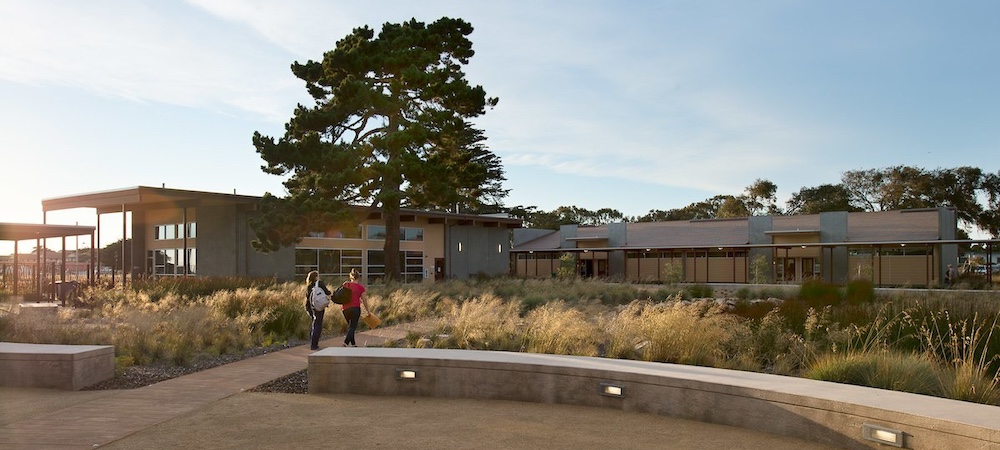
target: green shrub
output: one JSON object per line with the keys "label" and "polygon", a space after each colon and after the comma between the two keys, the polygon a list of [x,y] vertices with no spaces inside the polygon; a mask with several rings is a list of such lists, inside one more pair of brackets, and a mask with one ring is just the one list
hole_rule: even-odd
{"label": "green shrub", "polygon": [[855,305],[863,303],[869,303],[875,301],[875,290],[874,283],[869,280],[849,280],[846,286],[844,298],[847,304]]}
{"label": "green shrub", "polygon": [[683,267],[681,263],[677,262],[668,262],[663,265],[661,273],[663,283],[669,285],[677,284],[683,280]]}
{"label": "green shrub", "polygon": [[931,395],[940,395],[940,390],[938,381],[940,376],[937,364],[925,354],[902,353],[887,351],[860,351],[854,352],[828,353],[820,357],[806,369],[802,376],[808,378],[906,392]]}
{"label": "green shrub", "polygon": [[576,271],[576,256],[568,252],[562,254],[559,259],[559,265],[557,271],[558,278],[563,279],[568,279],[575,278],[577,274]]}
{"label": "green shrub", "polygon": [[731,357],[727,367],[733,369],[787,375],[797,375],[803,367],[808,354],[806,343],[801,336],[790,331],[777,309],[773,308],[759,320],[745,321],[746,326],[733,329],[735,337],[727,341],[732,347],[726,351]]}
{"label": "green shrub", "polygon": [[686,291],[690,294],[691,298],[714,298],[714,291],[712,287],[708,285],[702,284],[695,284],[687,287]]}
{"label": "green shrub", "polygon": [[521,299],[521,313],[526,314],[531,311],[541,306],[546,304],[549,300],[543,296],[539,294],[529,294],[522,298]]}
{"label": "green shrub", "polygon": [[840,299],[840,288],[833,284],[815,280],[809,280],[802,283],[799,290],[798,298],[810,306],[819,307],[839,303]]}
{"label": "green shrub", "polygon": [[749,269],[750,275],[750,282],[754,284],[766,284],[771,282],[771,267],[768,258],[762,255],[757,255],[751,260]]}

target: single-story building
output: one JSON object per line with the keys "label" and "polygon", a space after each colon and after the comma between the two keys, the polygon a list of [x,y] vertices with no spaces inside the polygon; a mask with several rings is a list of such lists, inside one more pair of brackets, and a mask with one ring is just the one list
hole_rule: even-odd
{"label": "single-story building", "polygon": [[[297,244],[271,253],[259,253],[250,246],[255,236],[247,221],[257,213],[261,197],[141,186],[115,190],[45,199],[42,203],[43,214],[53,211],[81,208],[94,208],[99,219],[93,246],[101,248],[101,215],[121,214],[121,234],[132,241],[131,249],[123,245],[121,261],[132,261],[131,277],[188,276],[262,276],[283,279],[301,279],[311,270],[318,270],[323,277],[344,278],[354,267],[363,273],[365,282],[376,282],[384,276],[384,247],[385,227],[380,210],[357,207],[357,223],[347,229],[314,230]],[[452,278],[465,278],[478,274],[494,276],[509,274],[511,229],[521,227],[521,220],[505,216],[479,215],[403,209],[401,213],[401,270],[403,279],[408,282]]]}
{"label": "single-story building", "polygon": [[744,218],[610,224],[602,226],[566,225],[557,230],[514,229],[513,266],[516,275],[527,277],[550,277],[558,273],[561,264],[570,263],[578,275],[609,278],[633,282],[741,283],[798,283],[813,279],[842,284],[851,279],[868,279],[880,286],[939,286],[949,263],[957,266],[959,245],[978,242],[989,248],[996,247],[997,240],[975,241],[956,239],[957,223],[955,211],[951,207],[878,212],[832,212],[810,215],[748,217]]}

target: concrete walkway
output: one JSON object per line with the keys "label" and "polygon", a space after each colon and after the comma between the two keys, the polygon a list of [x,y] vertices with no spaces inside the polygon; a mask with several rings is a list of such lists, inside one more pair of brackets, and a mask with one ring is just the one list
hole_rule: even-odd
{"label": "concrete walkway", "polygon": [[[351,396],[248,393],[243,391],[306,368],[309,347],[301,346],[220,366],[134,390],[73,392],[41,389],[0,388],[0,449],[186,448],[300,448],[304,445],[322,444],[336,448],[384,446],[422,448],[714,448],[823,449],[820,445],[748,430],[665,417],[598,408],[496,401]],[[427,322],[368,330],[357,335],[359,345],[376,346],[428,327]],[[339,346],[343,338],[339,336],[322,341],[322,347]]]}
{"label": "concrete walkway", "polygon": [[[81,449],[109,443],[149,427],[197,410],[217,401],[306,368],[308,355],[313,352],[305,345],[243,360],[136,389],[116,391],[91,391],[79,392],[30,389],[26,391],[43,391],[32,398],[24,399],[21,405],[13,404],[14,393],[9,392],[0,396],[0,448],[44,449],[49,448]],[[411,331],[426,327],[426,323],[416,323],[365,331],[357,334],[356,339],[360,346],[378,346],[387,341],[402,339]],[[62,402],[69,396],[87,397],[91,392],[95,398],[64,408],[42,413],[46,408],[37,401]],[[341,345],[343,338],[343,334],[321,342],[322,347]],[[3,393],[12,388],[0,388]],[[44,395],[48,391],[56,395]]]}

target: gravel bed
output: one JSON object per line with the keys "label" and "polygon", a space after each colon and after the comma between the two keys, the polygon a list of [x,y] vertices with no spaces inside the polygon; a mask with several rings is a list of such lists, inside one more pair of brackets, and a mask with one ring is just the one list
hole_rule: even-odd
{"label": "gravel bed", "polygon": [[[177,366],[164,363],[142,366],[130,366],[112,378],[87,387],[81,390],[109,390],[132,389],[143,387],[174,378],[248,358],[259,356],[272,352],[307,344],[307,341],[290,341],[286,344],[267,347],[259,347],[248,349],[241,354],[230,354],[215,356],[203,356],[197,357],[195,362],[187,366]],[[250,390],[256,392],[297,393],[307,393],[307,384],[306,369],[287,376],[268,382]]]}

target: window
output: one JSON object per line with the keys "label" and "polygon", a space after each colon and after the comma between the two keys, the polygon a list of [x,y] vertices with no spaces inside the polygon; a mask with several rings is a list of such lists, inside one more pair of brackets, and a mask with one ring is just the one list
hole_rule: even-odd
{"label": "window", "polygon": [[149,274],[156,276],[181,276],[185,275],[185,265],[187,265],[187,275],[195,275],[196,265],[196,249],[190,247],[185,253],[184,249],[176,248],[162,249],[151,250],[147,252],[147,269]]}
{"label": "window", "polygon": [[401,229],[401,240],[406,241],[423,241],[423,228],[411,228],[405,227]]}
{"label": "window", "polygon": [[367,240],[384,240],[386,236],[386,230],[385,226],[379,225],[370,225],[366,228],[368,229],[367,236]]}
{"label": "window", "polygon": [[[423,251],[400,251],[400,280],[404,283],[417,283],[423,280]],[[369,250],[367,272],[369,282],[373,282],[383,280],[385,276],[385,255],[383,250]]]}
{"label": "window", "polygon": [[183,223],[163,224],[154,226],[153,239],[156,240],[164,240],[183,239],[185,235],[185,229],[187,238],[196,238],[196,222],[188,222],[186,229]]}
{"label": "window", "polygon": [[[423,228],[401,227],[400,230],[400,241],[423,241]],[[386,228],[382,225],[368,225],[367,240],[384,240],[386,237]]]}
{"label": "window", "polygon": [[346,278],[352,269],[361,270],[362,250],[312,249],[297,248],[295,252],[296,265],[295,270],[296,275],[303,278],[312,270],[318,271],[321,276],[328,276],[342,278]]}
{"label": "window", "polygon": [[197,255],[196,248],[187,248],[188,255],[186,260],[188,267],[187,271],[189,275],[196,275],[197,259]]}
{"label": "window", "polygon": [[307,237],[320,238],[343,239],[360,239],[362,236],[362,225],[358,225],[354,227],[333,228],[323,231],[312,231],[307,233]]}

